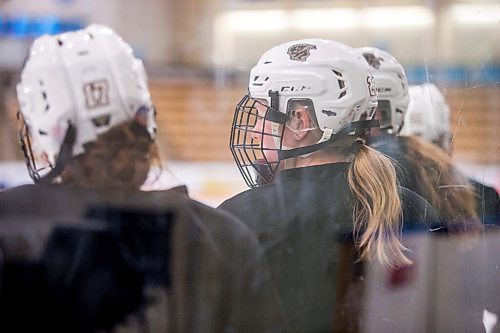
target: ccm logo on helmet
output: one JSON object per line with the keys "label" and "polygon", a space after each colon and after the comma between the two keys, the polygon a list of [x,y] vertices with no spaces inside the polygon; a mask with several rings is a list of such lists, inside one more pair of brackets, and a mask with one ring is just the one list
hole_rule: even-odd
{"label": "ccm logo on helmet", "polygon": [[108,90],[109,85],[106,80],[97,81],[91,82],[83,86],[83,90],[85,95],[86,104],[86,108],[91,109],[106,106],[110,104],[109,97],[109,88]]}

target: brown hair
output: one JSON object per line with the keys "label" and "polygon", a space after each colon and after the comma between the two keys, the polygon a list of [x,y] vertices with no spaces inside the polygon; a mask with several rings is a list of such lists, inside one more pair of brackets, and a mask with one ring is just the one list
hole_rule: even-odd
{"label": "brown hair", "polygon": [[155,164],[161,165],[157,147],[144,126],[132,120],[119,125],[98,136],[95,142],[88,146],[85,153],[74,158],[70,161],[61,174],[62,182],[66,184],[72,184],[83,187],[94,188],[138,189],[146,179],[151,166]]}
{"label": "brown hair", "polygon": [[387,266],[394,266],[411,263],[404,253],[406,249],[401,242],[402,212],[402,204],[397,189],[396,172],[394,166],[386,156],[358,141],[353,144],[358,146],[355,156],[348,167],[348,181],[350,188],[356,199],[353,215],[354,221],[354,234],[358,249],[361,251],[360,259],[369,259],[375,255],[381,263]]}
{"label": "brown hair", "polygon": [[450,231],[457,231],[478,230],[482,229],[482,225],[479,220],[475,207],[476,199],[474,190],[467,178],[453,165],[451,158],[447,153],[440,148],[432,144],[426,142],[420,138],[415,136],[408,137],[398,137],[406,148],[406,157],[415,169],[415,176],[419,183],[415,187],[415,191],[428,200],[436,209]]}

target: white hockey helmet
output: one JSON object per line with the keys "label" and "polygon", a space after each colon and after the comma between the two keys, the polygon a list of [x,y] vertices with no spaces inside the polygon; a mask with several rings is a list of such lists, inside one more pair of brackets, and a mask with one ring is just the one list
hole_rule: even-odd
{"label": "white hockey helmet", "polygon": [[[319,39],[305,39],[285,43],[277,46],[264,53],[250,74],[248,94],[242,99],[235,110],[230,145],[235,160],[247,184],[252,187],[260,184],[252,179],[255,172],[266,183],[271,181],[281,160],[309,153],[321,149],[332,142],[337,134],[348,134],[356,130],[374,126],[374,122],[363,122],[372,118],[377,106],[377,94],[372,74],[366,61],[353,48],[338,42]],[[314,112],[319,130],[323,130],[323,136],[316,145],[286,150],[282,143],[283,133],[276,130],[279,124],[283,125],[287,120],[294,101],[305,101]],[[250,134],[259,118],[264,118],[263,121],[273,123],[273,133],[258,133],[262,136],[272,136],[277,143],[275,149],[278,157],[278,161],[269,161],[263,153],[272,149],[263,146],[263,140],[256,142]],[[262,105],[262,100],[266,101],[267,110],[264,117],[257,112],[257,105]]]}
{"label": "white hockey helmet", "polygon": [[446,102],[443,95],[433,83],[426,83],[421,85],[409,87],[410,101],[403,128],[401,132],[402,135],[418,135],[429,142],[437,144],[445,149],[449,148],[451,136],[450,123],[450,112],[449,107]]}
{"label": "white hockey helmet", "polygon": [[[142,61],[134,57],[131,47],[109,28],[101,25],[90,25],[85,29],[53,36],[45,35],[36,39],[32,45],[17,88],[17,94],[24,126],[21,131],[23,146],[32,178],[37,180],[55,167],[66,137],[66,145],[70,143],[71,147],[65,149],[67,155],[75,156],[84,152],[86,144],[96,140],[96,137],[111,128],[135,117],[139,114],[146,119],[147,129],[153,139],[156,129],[154,110],[147,83],[147,77]],[[74,133],[69,133],[70,127]]]}
{"label": "white hockey helmet", "polygon": [[366,60],[371,67],[377,88],[378,96],[379,101],[377,111],[380,117],[380,128],[395,134],[399,132],[403,124],[405,114],[407,110],[409,101],[408,88],[408,81],[403,66],[398,62],[396,58],[386,52],[374,47],[365,47],[356,49]]}

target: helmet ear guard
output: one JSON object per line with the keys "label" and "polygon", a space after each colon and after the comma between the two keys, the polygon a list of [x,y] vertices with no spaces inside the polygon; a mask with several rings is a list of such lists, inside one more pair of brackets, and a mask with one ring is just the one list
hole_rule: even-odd
{"label": "helmet ear guard", "polygon": [[71,124],[69,124],[60,150],[55,164],[51,171],[46,175],[34,181],[37,183],[52,183],[54,179],[58,177],[64,169],[67,164],[72,158],[73,145],[74,145],[76,138],[76,128]]}
{"label": "helmet ear guard", "polygon": [[76,138],[76,128],[71,124],[69,124],[65,134],[61,148],[53,165],[49,161],[44,162],[49,164],[41,167],[40,164],[45,161],[37,161],[37,157],[34,151],[29,126],[25,121],[21,112],[18,111],[17,116],[19,127],[19,140],[22,152],[23,152],[30,177],[34,180],[35,183],[52,183],[59,175],[72,157],[73,146]]}

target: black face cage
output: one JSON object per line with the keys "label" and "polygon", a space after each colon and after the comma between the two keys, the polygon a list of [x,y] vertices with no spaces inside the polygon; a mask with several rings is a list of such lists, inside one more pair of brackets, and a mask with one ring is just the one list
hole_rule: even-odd
{"label": "black face cage", "polygon": [[[275,126],[277,129],[274,134],[270,123],[284,124],[286,116],[273,108],[267,106],[247,95],[246,94],[238,104],[235,110],[230,137],[230,148],[234,159],[246,183],[250,187],[255,187],[272,182],[280,163],[278,155],[282,147],[282,139],[284,130],[284,126]],[[275,143],[275,147],[265,147],[264,142],[270,140]],[[265,113],[260,115],[257,108],[258,105]],[[261,125],[257,128],[256,126],[259,120]]]}
{"label": "black face cage", "polygon": [[52,170],[53,165],[37,166],[36,158],[33,152],[31,140],[30,130],[21,112],[18,110],[17,115],[19,134],[19,141],[21,149],[24,155],[25,160],[30,177],[36,182],[40,180],[44,174],[46,174]]}

